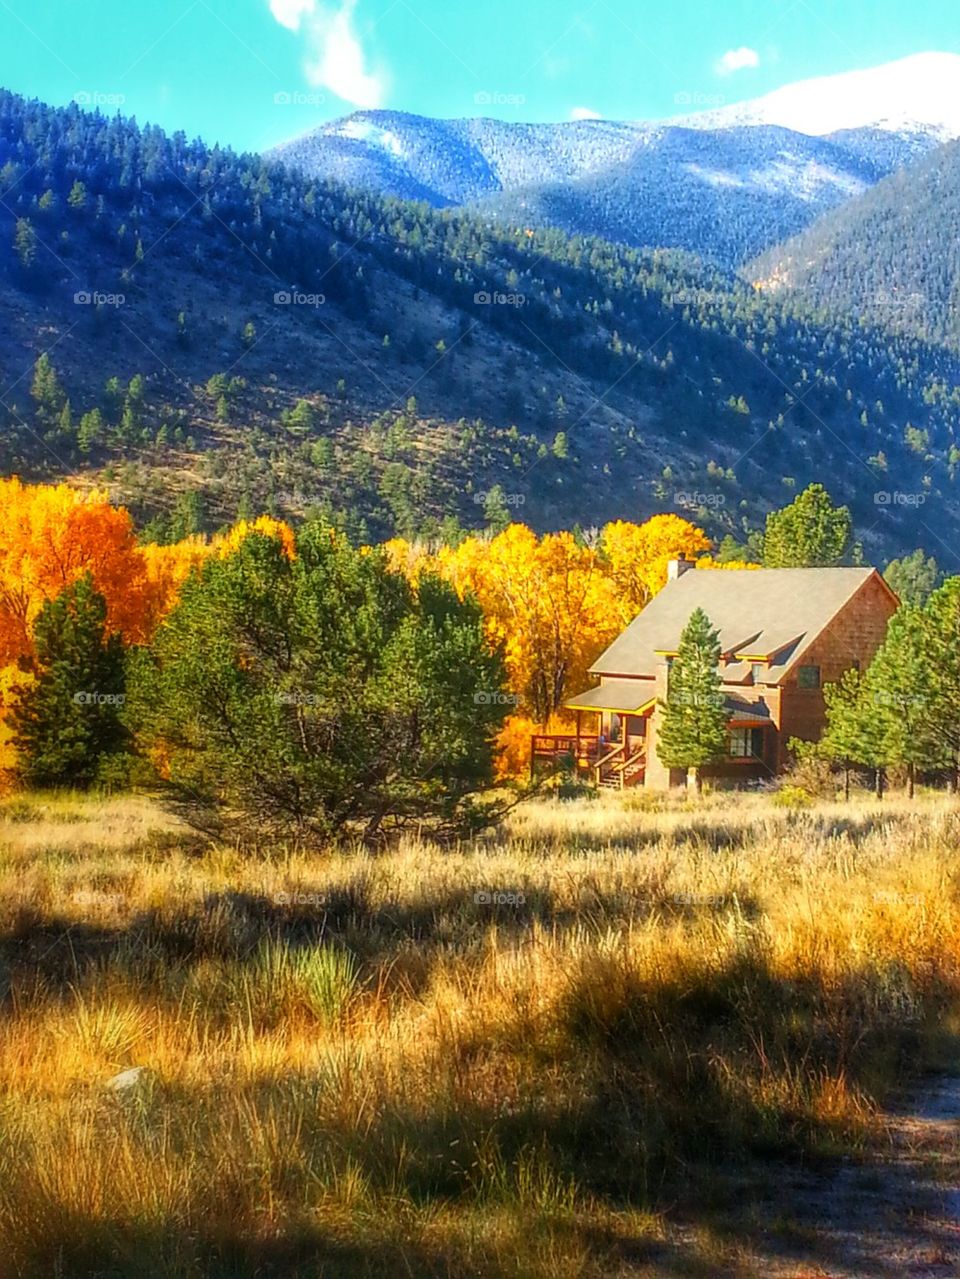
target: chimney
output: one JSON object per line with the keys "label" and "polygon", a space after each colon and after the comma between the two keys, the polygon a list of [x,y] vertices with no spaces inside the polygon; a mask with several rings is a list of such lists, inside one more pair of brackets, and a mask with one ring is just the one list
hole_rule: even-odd
{"label": "chimney", "polygon": [[694,561],[689,559],[682,553],[679,558],[668,561],[667,570],[667,580],[670,581],[676,580],[689,570],[694,568]]}

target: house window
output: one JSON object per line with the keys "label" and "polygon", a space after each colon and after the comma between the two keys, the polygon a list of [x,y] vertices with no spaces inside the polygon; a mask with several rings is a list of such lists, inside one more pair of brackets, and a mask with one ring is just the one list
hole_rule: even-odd
{"label": "house window", "polygon": [[739,759],[762,758],[762,729],[741,727],[730,729],[728,754],[732,758]]}
{"label": "house window", "polygon": [[754,683],[759,683],[763,681],[766,669],[766,664],[762,662],[756,662],[751,665],[752,678]]}
{"label": "house window", "polygon": [[798,687],[804,689],[819,689],[821,681],[821,672],[819,666],[800,666],[798,669]]}

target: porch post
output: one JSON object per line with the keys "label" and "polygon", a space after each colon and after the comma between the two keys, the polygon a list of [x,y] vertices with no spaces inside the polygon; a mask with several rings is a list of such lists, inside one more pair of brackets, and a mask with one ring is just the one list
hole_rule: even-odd
{"label": "porch post", "polygon": [[578,709],[576,712],[576,743],[575,766],[575,774],[579,774],[580,769],[581,751],[581,720],[582,712]]}

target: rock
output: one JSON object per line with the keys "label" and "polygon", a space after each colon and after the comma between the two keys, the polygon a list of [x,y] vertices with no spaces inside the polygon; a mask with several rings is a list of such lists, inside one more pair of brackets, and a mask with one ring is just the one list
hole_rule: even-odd
{"label": "rock", "polygon": [[105,1086],[116,1091],[126,1091],[136,1086],[141,1080],[145,1071],[144,1067],[138,1066],[122,1071],[107,1081]]}

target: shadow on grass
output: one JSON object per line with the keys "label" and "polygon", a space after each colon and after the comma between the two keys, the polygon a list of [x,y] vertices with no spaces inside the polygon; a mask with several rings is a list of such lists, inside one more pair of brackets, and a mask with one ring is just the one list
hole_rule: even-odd
{"label": "shadow on grass", "polygon": [[68,988],[99,977],[110,964],[129,964],[141,985],[155,983],[159,998],[170,984],[171,969],[185,970],[211,959],[242,964],[250,962],[266,939],[302,948],[330,942],[349,950],[368,968],[395,963],[415,947],[420,961],[409,967],[412,994],[428,981],[437,954],[454,943],[468,961],[472,952],[479,958],[488,929],[495,924],[501,938],[524,937],[536,927],[603,931],[613,922],[658,918],[692,921],[707,915],[723,916],[733,911],[747,921],[759,915],[759,903],[748,895],[676,893],[655,885],[632,892],[607,891],[586,882],[576,902],[560,901],[549,891],[520,884],[503,888],[467,888],[413,901],[371,902],[362,878],[321,890],[305,887],[285,900],[241,892],[214,893],[186,907],[158,908],[139,913],[120,927],[93,925],[23,906],[0,933],[0,997],[15,983],[24,999],[62,996]]}

